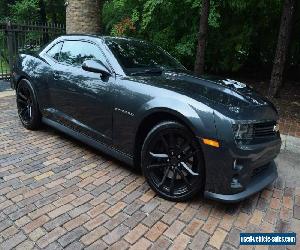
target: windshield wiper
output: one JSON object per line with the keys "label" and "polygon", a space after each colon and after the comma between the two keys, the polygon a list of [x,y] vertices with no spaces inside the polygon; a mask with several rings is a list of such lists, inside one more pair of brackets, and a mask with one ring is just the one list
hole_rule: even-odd
{"label": "windshield wiper", "polygon": [[129,75],[133,75],[134,77],[134,75],[149,74],[162,74],[163,70],[159,68],[155,68],[151,69],[147,69],[142,71],[133,72]]}

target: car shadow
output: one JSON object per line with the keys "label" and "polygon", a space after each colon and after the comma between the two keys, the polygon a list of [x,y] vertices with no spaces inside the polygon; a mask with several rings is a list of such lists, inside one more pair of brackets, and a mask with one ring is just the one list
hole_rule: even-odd
{"label": "car shadow", "polygon": [[40,131],[43,131],[49,133],[49,132],[54,135],[59,135],[60,138],[73,143],[82,148],[86,149],[92,153],[94,154],[105,158],[105,160],[113,162],[119,166],[123,167],[126,169],[131,171],[136,174],[141,175],[143,175],[142,174],[141,170],[139,170],[109,155],[86,144],[71,136],[53,128],[43,123],[42,128]]}
{"label": "car shadow", "polygon": [[[242,201],[235,203],[224,203],[217,201],[207,199],[201,194],[197,195],[191,199],[185,202],[186,203],[196,207],[207,206],[214,208],[214,213],[219,214],[227,214],[232,215],[237,214],[240,210],[246,213],[251,213],[256,206],[261,192],[260,192]],[[114,158],[109,155],[90,146],[70,136],[47,125],[44,124],[39,132],[46,133],[53,136],[57,136],[64,141],[72,143],[79,147],[89,151],[91,153],[104,158],[105,160],[110,161],[117,165],[119,167],[121,167],[142,178],[142,171]],[[149,188],[148,183],[143,185],[141,192]],[[159,198],[156,196],[159,200],[163,198]],[[144,185],[148,185],[146,188]]]}

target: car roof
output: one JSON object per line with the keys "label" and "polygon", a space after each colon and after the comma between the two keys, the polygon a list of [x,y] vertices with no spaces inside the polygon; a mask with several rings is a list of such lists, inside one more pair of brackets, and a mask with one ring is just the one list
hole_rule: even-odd
{"label": "car roof", "polygon": [[94,34],[66,34],[68,35],[63,35],[58,38],[61,39],[76,39],[80,40],[81,39],[92,38],[96,38],[100,39],[104,41],[116,41],[120,40],[127,41],[134,41],[145,42],[145,41],[140,39],[128,37],[123,37],[109,36],[105,36]]}

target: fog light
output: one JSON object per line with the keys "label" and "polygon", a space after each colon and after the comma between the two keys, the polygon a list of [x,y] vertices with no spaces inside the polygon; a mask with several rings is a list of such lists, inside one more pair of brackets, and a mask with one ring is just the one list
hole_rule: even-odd
{"label": "fog light", "polygon": [[236,164],[237,160],[234,160],[233,165],[233,169],[236,170]]}
{"label": "fog light", "polygon": [[233,177],[231,183],[231,188],[235,189],[239,189],[243,187],[242,186],[239,181],[238,178]]}
{"label": "fog light", "polygon": [[243,166],[238,164],[236,158],[233,163],[233,170],[237,172],[240,172],[243,168]]}

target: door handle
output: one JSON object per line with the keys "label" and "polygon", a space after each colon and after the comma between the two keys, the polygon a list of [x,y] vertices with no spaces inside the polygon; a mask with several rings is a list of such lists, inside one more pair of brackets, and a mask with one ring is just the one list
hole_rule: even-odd
{"label": "door handle", "polygon": [[56,70],[53,74],[53,78],[56,80],[59,79],[60,75]]}

